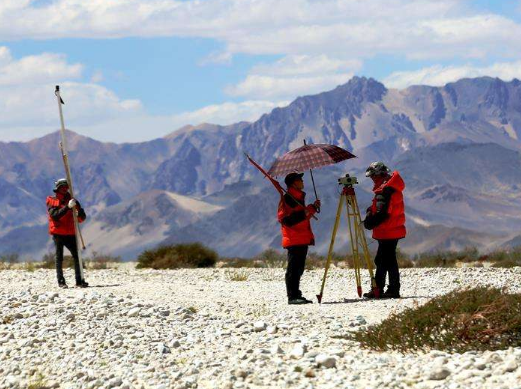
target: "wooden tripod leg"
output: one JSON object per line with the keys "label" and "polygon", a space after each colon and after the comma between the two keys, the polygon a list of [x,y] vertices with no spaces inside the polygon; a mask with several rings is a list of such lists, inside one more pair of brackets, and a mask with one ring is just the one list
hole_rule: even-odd
{"label": "wooden tripod leg", "polygon": [[357,230],[356,210],[355,208],[356,204],[356,200],[354,194],[346,194],[346,202],[348,222],[352,254],[353,258],[353,265],[355,273],[355,277],[357,286],[357,293],[360,298],[362,294],[361,280],[360,267],[360,258],[358,237]]}
{"label": "wooden tripod leg", "polygon": [[355,229],[361,243],[363,254],[369,273],[371,281],[371,285],[374,295],[379,298],[379,290],[376,284],[374,273],[374,269],[373,262],[371,258],[364,230],[361,226],[362,223],[359,208],[356,197],[353,194],[352,199],[355,211]]}
{"label": "wooden tripod leg", "polygon": [[331,261],[337,232],[341,216],[342,204],[345,196],[341,195],[339,201],[336,217],[333,229],[330,243],[329,247],[327,260],[325,265],[325,269],[322,281],[320,292],[318,295],[316,295],[319,304],[321,303],[325,286],[326,279]]}

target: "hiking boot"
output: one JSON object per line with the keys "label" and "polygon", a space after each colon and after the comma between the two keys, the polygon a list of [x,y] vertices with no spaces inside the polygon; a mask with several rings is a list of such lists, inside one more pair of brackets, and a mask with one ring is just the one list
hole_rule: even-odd
{"label": "hiking boot", "polygon": [[66,289],[68,288],[67,284],[64,282],[59,282],[58,284],[59,288]]}
{"label": "hiking boot", "polygon": [[305,300],[307,304],[312,304],[313,302],[313,301],[306,298],[302,296],[301,299]]}
{"label": "hiking boot", "polygon": [[395,299],[396,298],[400,298],[400,294],[398,290],[394,290],[388,289],[383,293],[382,298],[391,298]]}
{"label": "hiking boot", "polygon": [[312,303],[313,302],[302,297],[298,297],[300,298],[296,298],[288,299],[288,304],[293,305],[299,305]]}
{"label": "hiking boot", "polygon": [[85,288],[89,287],[89,284],[85,281],[81,281],[80,283],[76,283],[76,287]]}
{"label": "hiking boot", "polygon": [[363,294],[363,297],[369,299],[377,299],[383,297],[381,296],[377,296],[377,292],[376,294],[374,289],[368,292]]}

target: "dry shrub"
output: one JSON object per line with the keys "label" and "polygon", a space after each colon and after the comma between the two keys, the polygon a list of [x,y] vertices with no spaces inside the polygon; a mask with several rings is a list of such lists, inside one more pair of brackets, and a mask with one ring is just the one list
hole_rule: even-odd
{"label": "dry shrub", "polygon": [[479,287],[474,289],[458,290],[433,299],[422,306],[414,308],[409,308],[400,313],[392,315],[382,323],[354,333],[351,337],[360,342],[363,347],[380,351],[397,350],[402,352],[434,349],[461,353],[473,350],[497,350],[521,346],[521,294],[508,294],[502,289],[487,287]]}
{"label": "dry shrub", "polygon": [[[56,265],[55,264],[55,254],[53,253],[46,253],[43,257],[40,263],[39,263],[35,266],[41,268],[46,269],[55,269]],[[63,264],[63,268],[74,268],[74,261],[72,256],[68,255],[64,255]]]}
{"label": "dry shrub", "polygon": [[285,253],[283,253],[274,249],[268,249],[253,258],[253,260],[259,262],[263,267],[268,268],[283,268],[287,262]]}
{"label": "dry shrub", "polygon": [[121,257],[104,254],[93,251],[92,256],[85,259],[86,266],[91,269],[97,270],[104,269],[109,269],[111,266],[111,264],[119,263],[122,262]]}
{"label": "dry shrub", "polygon": [[232,270],[230,269],[225,271],[226,278],[231,281],[247,281],[249,276],[248,271],[239,269],[237,270]]}
{"label": "dry shrub", "polygon": [[[313,252],[308,254],[306,261],[306,269],[310,270],[315,269],[324,269],[327,261],[327,255],[320,255]],[[333,252],[331,256],[331,261],[330,265],[338,267],[352,267],[352,259],[350,255],[342,254],[335,252]]]}
{"label": "dry shrub", "polygon": [[504,268],[508,268],[512,267],[521,266],[521,247],[517,247],[510,251],[498,251],[491,253],[487,256],[487,260],[491,262],[493,267]]}
{"label": "dry shrub", "polygon": [[213,267],[217,261],[218,257],[216,252],[199,243],[193,243],[189,244],[182,244],[161,246],[152,250],[147,250],[138,256],[138,263],[136,268],[171,269],[186,268],[200,268]]}
{"label": "dry shrub", "polygon": [[437,252],[435,253],[425,253],[419,254],[416,258],[414,262],[415,267],[424,268],[442,267],[447,268],[456,267],[456,258],[455,253],[449,252]]}

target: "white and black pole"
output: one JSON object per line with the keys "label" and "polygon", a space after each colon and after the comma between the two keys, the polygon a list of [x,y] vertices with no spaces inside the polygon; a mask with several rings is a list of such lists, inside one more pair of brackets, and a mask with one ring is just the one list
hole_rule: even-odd
{"label": "white and black pole", "polygon": [[[74,193],[72,177],[68,157],[65,128],[62,106],[64,103],[60,95],[60,89],[57,84],[55,92],[57,99],[59,110],[61,126],[61,138],[60,147],[69,188],[69,192],[72,198],[74,198]],[[75,206],[73,209],[73,216],[75,232],[77,251],[78,256],[81,280],[84,281],[83,265],[82,254],[81,250],[85,250],[85,246],[81,232],[78,219],[78,212]]]}

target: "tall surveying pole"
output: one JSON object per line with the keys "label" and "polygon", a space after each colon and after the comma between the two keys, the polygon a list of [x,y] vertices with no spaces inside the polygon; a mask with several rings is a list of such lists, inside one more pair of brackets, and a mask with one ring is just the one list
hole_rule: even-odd
{"label": "tall surveying pole", "polygon": [[345,201],[349,230],[349,235],[351,243],[351,248],[358,296],[362,297],[361,274],[361,256],[364,259],[370,276],[372,289],[377,297],[379,294],[379,290],[375,282],[373,264],[371,259],[365,234],[363,230],[359,208],[354,189],[354,185],[359,183],[355,177],[351,177],[347,175],[338,180],[343,187],[340,197],[335,222],[333,228],[326,264],[321,286],[320,293],[316,296],[319,303],[321,303],[325,286],[326,279],[329,269],[332,257],[336,237],[341,217],[343,205]]}
{"label": "tall surveying pole", "polygon": [[[74,193],[72,177],[68,157],[65,128],[62,105],[65,104],[60,95],[60,87],[57,85],[55,90],[59,111],[61,126],[61,141],[59,144],[66,174],[67,181],[69,188],[69,193],[74,200]],[[85,250],[85,246],[81,232],[78,219],[78,212],[76,207],[72,207],[76,242],[79,264],[81,280],[84,281],[83,265],[82,254],[81,250]]]}

